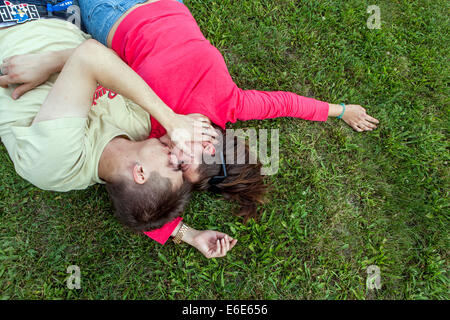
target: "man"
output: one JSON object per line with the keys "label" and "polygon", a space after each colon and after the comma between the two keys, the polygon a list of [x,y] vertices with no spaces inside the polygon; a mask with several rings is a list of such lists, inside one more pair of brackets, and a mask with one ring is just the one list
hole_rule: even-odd
{"label": "man", "polygon": [[[134,72],[109,50],[93,42],[77,28],[60,19],[42,19],[41,13],[37,21],[23,21],[24,17],[15,20],[15,24],[0,28],[0,55],[1,67],[0,84],[4,89],[0,89],[0,135],[19,175],[42,189],[58,191],[64,191],[86,188],[95,183],[107,183],[109,192],[115,192],[127,205],[124,211],[116,212],[117,217],[126,225],[138,231],[158,228],[179,215],[187,202],[190,189],[189,183],[183,181],[181,171],[170,164],[168,148],[157,139],[143,140],[150,131],[150,113],[173,134],[179,127],[187,129],[190,139],[196,139],[192,128],[199,123],[188,117],[174,114]],[[27,59],[34,60],[38,58],[42,61],[34,72],[45,79],[52,74],[49,80],[15,100],[11,96],[19,95],[17,83],[27,83],[16,70],[26,69]],[[0,12],[18,12],[16,6],[22,4],[21,11],[30,17],[34,10],[28,2],[16,1],[13,5],[9,1],[2,7],[0,2]],[[207,248],[214,256],[224,255],[230,248],[229,244],[222,244]],[[137,102],[142,107],[126,102],[116,91]],[[201,123],[203,135],[212,135],[210,129]],[[203,240],[213,237],[223,238],[223,235],[209,233]],[[114,91],[97,86],[98,82]],[[164,167],[157,173],[152,167]],[[186,237],[195,246],[194,237]],[[197,243],[202,239],[197,232]],[[54,73],[62,70],[58,78]],[[96,98],[91,106],[94,93]],[[183,138],[177,142],[183,144]],[[73,48],[78,46],[73,55]]]}

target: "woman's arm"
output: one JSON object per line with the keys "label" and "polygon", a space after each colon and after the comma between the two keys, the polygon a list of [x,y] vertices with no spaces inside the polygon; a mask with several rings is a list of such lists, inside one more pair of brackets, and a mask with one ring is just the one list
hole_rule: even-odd
{"label": "woman's arm", "polygon": [[[216,231],[210,230],[197,230],[190,227],[184,224],[188,228],[183,234],[181,238],[182,241],[196,248],[207,258],[222,257],[226,256],[227,252],[231,250],[237,243],[237,239],[234,239],[227,235],[227,234]],[[181,222],[179,226],[173,232],[172,236],[176,236],[183,223]]]}
{"label": "woman's arm", "polygon": [[181,224],[183,218],[182,217],[178,217],[173,220],[167,223],[162,227],[158,229],[153,230],[144,232],[144,234],[161,244],[165,244],[166,242],[170,237],[171,236],[175,236],[175,235],[178,231]]}
{"label": "woman's arm", "polygon": [[182,241],[196,248],[207,258],[222,257],[226,255],[228,251],[232,249],[238,241],[232,238],[226,234],[211,230],[200,231],[192,228],[183,223],[181,217],[179,217],[166,224],[161,228],[148,232],[144,232],[147,236],[163,245],[168,240],[170,236],[175,237],[178,233],[183,224],[187,227],[181,238]]}
{"label": "woman's arm", "polygon": [[[343,112],[343,106],[320,101],[312,98],[303,97],[291,92],[277,91],[272,92],[264,91],[238,89],[239,103],[236,109],[236,117],[240,120],[264,119],[282,117],[293,117],[316,121],[327,121],[328,117],[337,117]],[[375,128],[378,120],[366,114],[365,109],[358,105],[346,105],[346,109],[342,118],[344,121],[357,131],[371,130]]]}

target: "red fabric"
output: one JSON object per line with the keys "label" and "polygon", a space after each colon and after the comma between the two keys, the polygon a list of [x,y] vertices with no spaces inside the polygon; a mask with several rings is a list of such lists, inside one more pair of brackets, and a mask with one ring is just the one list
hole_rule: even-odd
{"label": "red fabric", "polygon": [[182,220],[184,218],[180,217],[176,218],[170,222],[166,223],[162,228],[147,232],[143,233],[148,236],[152,239],[160,243],[161,244],[165,244],[165,243],[169,238],[172,233],[178,225]]}
{"label": "red fabric", "polygon": [[[140,75],[161,99],[178,114],[200,113],[206,116],[214,123],[225,129],[225,123],[239,120],[262,119],[281,117],[295,117],[317,121],[327,121],[329,107],[328,103],[305,97],[289,92],[268,92],[253,90],[243,90],[237,87],[230,75],[221,53],[204,37],[195,20],[186,6],[174,0],[162,0],[135,8],[120,24],[115,33],[112,43],[112,49],[135,71]],[[152,128],[150,137],[160,137],[167,132],[152,116],[151,120]]]}

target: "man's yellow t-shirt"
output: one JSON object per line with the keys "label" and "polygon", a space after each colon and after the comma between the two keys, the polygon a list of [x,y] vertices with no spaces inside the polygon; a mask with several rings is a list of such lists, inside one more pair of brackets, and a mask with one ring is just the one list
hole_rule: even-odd
{"label": "man's yellow t-shirt", "polygon": [[[117,136],[125,136],[134,141],[143,140],[148,136],[151,126],[149,114],[139,106],[101,87],[97,89],[91,110],[87,118],[64,118],[39,122],[31,125],[34,118],[58,76],[54,74],[47,82],[25,94],[17,100],[10,98],[14,87],[6,89],[0,88],[0,136],[19,175],[41,189],[57,191],[66,191],[85,188],[96,183],[105,183],[98,177],[98,166],[101,155],[106,145]],[[0,61],[14,55],[62,50],[76,47],[90,37],[68,22],[55,19],[28,22],[23,24],[0,30]]]}

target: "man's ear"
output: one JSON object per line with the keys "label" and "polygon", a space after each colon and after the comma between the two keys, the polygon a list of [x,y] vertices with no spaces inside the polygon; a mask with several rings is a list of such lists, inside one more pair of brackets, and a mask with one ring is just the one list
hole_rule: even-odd
{"label": "man's ear", "polygon": [[148,178],[146,173],[144,170],[143,166],[140,164],[136,163],[133,168],[133,177],[134,181],[138,184],[143,184],[147,181],[147,177]]}

